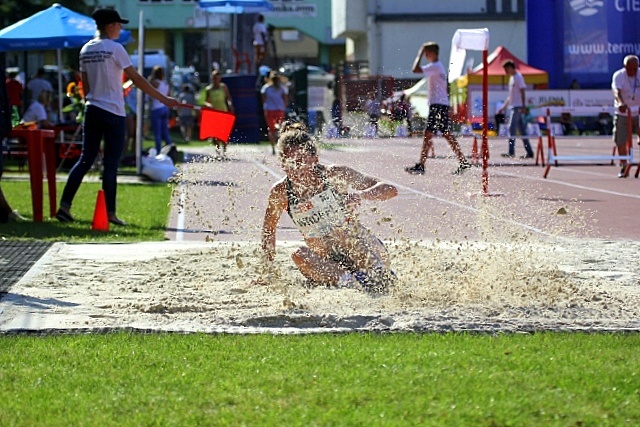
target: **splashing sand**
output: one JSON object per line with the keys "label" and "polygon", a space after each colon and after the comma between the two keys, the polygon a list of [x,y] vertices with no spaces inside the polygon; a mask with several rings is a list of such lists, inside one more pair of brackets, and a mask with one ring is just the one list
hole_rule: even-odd
{"label": "splashing sand", "polygon": [[30,275],[20,282],[0,303],[4,313],[0,329],[62,329],[118,327],[165,330],[293,333],[344,330],[431,331],[464,330],[487,331],[576,330],[605,330],[638,329],[640,325],[640,267],[636,261],[640,243],[565,239],[533,244],[478,242],[396,242],[389,245],[399,280],[388,296],[371,296],[355,290],[309,287],[288,257],[296,243],[279,245],[273,279],[268,287],[251,284],[260,274],[258,245],[249,243],[203,243],[197,244],[153,243],[100,246],[57,244]]}

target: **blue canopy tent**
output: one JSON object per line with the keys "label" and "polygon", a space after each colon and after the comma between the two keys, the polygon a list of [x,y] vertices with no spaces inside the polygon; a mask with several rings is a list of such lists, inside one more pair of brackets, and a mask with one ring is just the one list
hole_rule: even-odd
{"label": "blue canopy tent", "polygon": [[[79,48],[96,35],[97,28],[92,18],[75,12],[56,3],[48,8],[5,28],[0,31],[0,51],[57,50],[58,72],[58,79],[59,91],[63,91],[61,79],[61,48]],[[130,31],[123,30],[118,41],[123,44],[132,41]],[[59,92],[59,117],[62,117],[62,94]]]}

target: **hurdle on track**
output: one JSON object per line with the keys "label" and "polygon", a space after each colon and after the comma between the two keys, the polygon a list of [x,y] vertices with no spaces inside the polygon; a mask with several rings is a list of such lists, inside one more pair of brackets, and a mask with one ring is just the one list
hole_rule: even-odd
{"label": "hurdle on track", "polygon": [[[617,155],[615,144],[611,155],[576,155],[570,156],[566,155],[562,156],[557,154],[557,148],[555,142],[555,133],[550,125],[551,121],[551,114],[550,109],[547,109],[548,151],[547,162],[543,177],[547,178],[549,172],[552,165],[559,166],[559,162],[610,161],[612,165],[616,161],[626,161],[626,167],[623,174],[626,178],[634,162],[633,145],[632,116],[629,108],[627,112],[628,119],[627,123],[628,129],[627,147],[628,155]],[[635,176],[637,178],[640,171],[640,165],[639,163]],[[539,142],[538,151],[542,147]]]}

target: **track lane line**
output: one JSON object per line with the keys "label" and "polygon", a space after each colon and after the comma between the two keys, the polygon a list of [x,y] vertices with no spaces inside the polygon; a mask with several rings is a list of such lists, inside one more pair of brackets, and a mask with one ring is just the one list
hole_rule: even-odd
{"label": "track lane line", "polygon": [[[395,186],[399,189],[401,189],[408,193],[416,194],[425,198],[430,199],[478,214],[481,214],[480,210],[457,202],[432,195],[423,191],[417,190],[399,183],[381,177],[380,179]],[[489,216],[494,219],[532,231],[547,236],[551,236],[553,235],[528,224],[523,223],[503,218],[490,214]],[[282,178],[285,174],[279,174],[267,166],[251,158],[251,162],[260,168],[278,179]]]}

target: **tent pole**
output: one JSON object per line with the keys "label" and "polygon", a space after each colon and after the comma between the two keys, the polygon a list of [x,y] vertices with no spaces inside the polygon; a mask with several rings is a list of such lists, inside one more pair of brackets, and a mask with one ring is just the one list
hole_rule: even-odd
{"label": "tent pole", "polygon": [[[143,129],[144,99],[143,91],[136,87],[137,92],[136,105],[136,144],[135,148],[136,156],[136,166],[137,174],[140,175],[142,167],[141,161]],[[144,72],[144,23],[143,10],[140,10],[139,15],[139,26],[138,37],[139,41],[138,46],[138,62],[137,71],[142,76]]]}
{"label": "tent pole", "polygon": [[205,8],[206,31],[206,35],[207,41],[206,43],[207,47],[207,66],[208,74],[207,79],[210,79],[212,72],[212,65],[211,42],[210,31],[209,12]]}
{"label": "tent pole", "polygon": [[[63,118],[63,96],[66,92],[66,90],[63,90],[62,83],[62,67],[61,50],[59,47],[56,51],[58,67],[57,73],[58,85],[58,117],[57,122],[62,124]],[[64,140],[64,132],[60,132],[60,141],[63,142]]]}
{"label": "tent pole", "polygon": [[61,49],[59,48],[56,50],[58,67],[57,74],[59,92],[58,101],[58,111],[59,115],[58,117],[58,121],[62,121],[62,108],[63,102],[61,94],[63,89],[62,86],[62,68]]}
{"label": "tent pole", "polygon": [[483,95],[482,106],[483,121],[482,138],[482,158],[483,162],[482,183],[482,190],[484,195],[488,195],[488,186],[489,182],[488,165],[489,153],[487,132],[488,128],[488,59],[487,61],[488,54],[488,50],[483,50],[482,58],[483,60],[483,86],[482,91]]}

